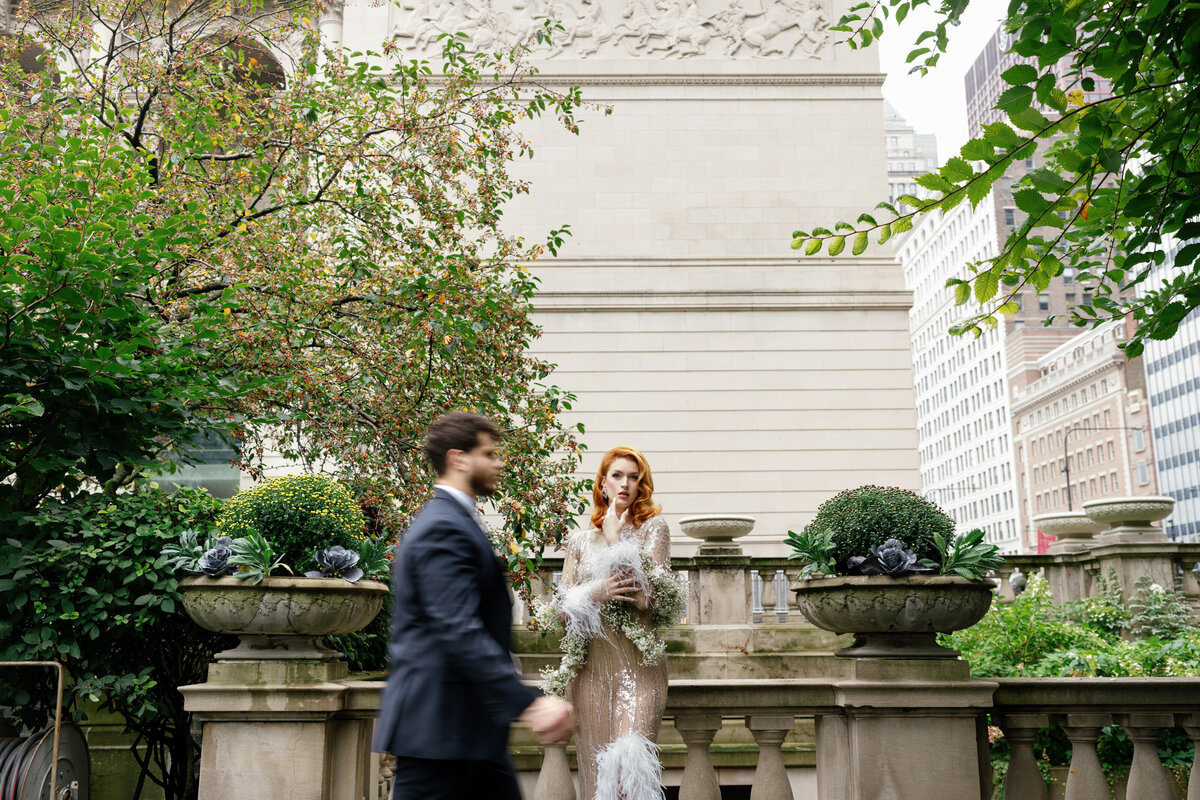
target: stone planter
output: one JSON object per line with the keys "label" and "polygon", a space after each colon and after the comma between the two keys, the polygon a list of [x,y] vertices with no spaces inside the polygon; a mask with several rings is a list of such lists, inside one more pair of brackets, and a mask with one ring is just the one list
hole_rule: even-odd
{"label": "stone planter", "polygon": [[834,633],[854,633],[854,644],[835,653],[844,657],[878,657],[918,659],[957,658],[958,652],[937,644],[935,634],[968,628],[980,620],[990,607],[996,582],[991,580],[971,581],[955,576],[910,575],[897,578],[885,576],[845,576],[810,579],[792,584],[798,609],[814,625]]}
{"label": "stone planter", "polygon": [[332,578],[269,577],[257,584],[231,577],[195,577],[182,580],[180,586],[184,609],[191,619],[206,630],[240,636],[238,647],[216,654],[217,661],[294,659],[327,661],[339,659],[342,654],[321,644],[323,636],[349,633],[365,627],[379,612],[388,595],[388,587],[381,582],[362,580],[354,583]]}
{"label": "stone planter", "polygon": [[1083,511],[1046,514],[1035,516],[1032,520],[1036,529],[1045,534],[1057,537],[1051,546],[1050,553],[1075,552],[1083,549],[1091,544],[1094,535],[1106,530],[1107,523],[1095,521]]}
{"label": "stone planter", "polygon": [[1162,529],[1151,524],[1169,516],[1172,512],[1175,502],[1173,498],[1161,496],[1111,498],[1089,501],[1082,504],[1082,510],[1092,520],[1110,526],[1096,538],[1102,543],[1131,542],[1156,542],[1165,541],[1166,537]]}
{"label": "stone planter", "polygon": [[753,530],[756,519],[750,516],[726,515],[698,515],[680,518],[679,525],[686,536],[703,541],[702,549],[709,546],[722,547],[732,546],[733,540],[746,535]]}

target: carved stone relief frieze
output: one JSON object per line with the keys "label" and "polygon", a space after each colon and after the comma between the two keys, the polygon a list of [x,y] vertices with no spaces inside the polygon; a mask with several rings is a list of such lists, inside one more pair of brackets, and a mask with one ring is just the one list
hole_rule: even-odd
{"label": "carved stone relief frieze", "polygon": [[[407,52],[436,53],[442,34],[463,33],[468,50],[492,49],[528,41],[541,56],[578,59],[595,58],[626,58],[813,59],[825,57],[830,47],[828,0],[404,0],[391,10],[390,33]],[[537,43],[537,36],[547,19],[557,26],[549,43]]]}

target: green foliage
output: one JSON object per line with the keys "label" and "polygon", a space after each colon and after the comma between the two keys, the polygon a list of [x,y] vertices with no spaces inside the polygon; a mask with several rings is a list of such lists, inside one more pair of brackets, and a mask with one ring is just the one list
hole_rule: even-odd
{"label": "green foliage", "polygon": [[[315,0],[238,4],[203,2],[145,4],[98,0],[84,4],[28,3],[0,45],[0,265],[3,269],[0,392],[0,512],[34,509],[40,499],[94,482],[116,488],[211,433],[227,434],[241,466],[261,478],[267,452],[336,471],[371,515],[372,534],[394,538],[429,495],[431,478],[420,440],[433,417],[453,408],[493,415],[505,431],[506,473],[497,500],[515,581],[527,580],[542,549],[559,541],[581,511],[579,425],[561,421],[574,397],[549,382],[554,365],[529,352],[540,331],[532,312],[538,283],[530,264],[568,241],[564,225],[528,242],[500,226],[505,205],[531,187],[511,166],[532,152],[526,120],[537,115],[577,133],[580,91],[538,86],[524,46],[469,54],[461,38],[447,37],[441,60],[411,60],[394,39],[370,54],[330,45],[316,21],[325,5]],[[21,54],[40,49],[71,68],[29,74],[22,69]]]}
{"label": "green foliage", "polygon": [[864,556],[888,539],[895,538],[920,558],[937,558],[938,552],[934,539],[935,534],[951,537],[955,522],[936,506],[913,492],[894,487],[868,485],[843,491],[821,504],[809,528],[831,534],[832,550],[827,555],[838,568],[836,572],[845,573],[845,561],[854,556]]}
{"label": "green foliage", "polygon": [[315,565],[315,551],[337,544],[356,551],[369,541],[364,533],[365,523],[361,509],[347,489],[339,483],[325,476],[306,474],[271,479],[239,493],[228,502],[216,522],[222,534],[237,538],[260,534],[263,540],[249,552],[234,557],[247,560],[233,562],[242,566],[270,572],[269,566],[279,559],[287,563],[294,573]]}
{"label": "green foliage", "polygon": [[938,559],[925,559],[923,565],[937,569],[942,574],[954,574],[969,580],[978,580],[1003,563],[1004,559],[998,555],[998,547],[983,541],[985,533],[982,529],[975,529],[967,533],[949,539],[940,533],[935,533],[933,537],[939,555]]}
{"label": "green foliage", "polygon": [[390,576],[394,546],[388,543],[383,536],[369,538],[362,542],[357,550],[360,556],[358,566],[363,572],[366,579],[371,580],[387,580]]}
{"label": "green foliage", "polygon": [[162,549],[161,554],[166,560],[163,565],[171,571],[200,572],[198,563],[203,554],[214,547],[215,537],[211,535],[202,538],[201,532],[193,529],[183,531],[178,542],[168,542]]}
{"label": "green foliage", "polygon": [[804,563],[798,577],[802,580],[812,577],[816,574],[832,575],[836,574],[836,560],[833,555],[834,547],[832,530],[826,530],[819,534],[813,533],[810,525],[800,535],[788,530],[786,543],[794,550],[788,556],[788,560],[799,560]]}
{"label": "green foliage", "polygon": [[1065,612],[1080,623],[1112,636],[1118,636],[1127,629],[1131,615],[1125,606],[1123,594],[1115,570],[1109,569],[1107,573],[1096,575],[1096,585],[1094,594],[1081,600],[1063,605]]}
{"label": "green foliage", "polygon": [[1165,588],[1155,583],[1146,575],[1135,581],[1135,596],[1130,600],[1129,607],[1131,614],[1128,624],[1129,631],[1136,637],[1168,640],[1200,631],[1200,623],[1193,614],[1186,598],[1175,587]]}
{"label": "green foliage", "polygon": [[1050,676],[1059,674],[1057,669],[1048,671],[1042,662],[1051,654],[1075,650],[1097,650],[1113,644],[1116,638],[1077,624],[1061,609],[1055,606],[1046,581],[1035,574],[1028,577],[1025,591],[1009,604],[994,603],[986,616],[973,627],[944,637],[947,644],[960,652],[970,664],[973,676],[986,677]]}
{"label": "green foliage", "polygon": [[160,467],[163,451],[178,453],[205,431],[221,432],[228,426],[207,417],[203,410],[235,395],[244,385],[213,353],[212,338],[224,322],[220,293],[193,305],[188,316],[168,323],[146,297],[145,287],[182,242],[209,223],[203,208],[193,203],[180,203],[153,225],[141,209],[155,197],[142,155],[123,147],[105,126],[83,119],[73,137],[46,136],[37,119],[10,106],[0,111],[0,342],[0,519],[12,511],[30,511],[53,490],[76,492],[89,480],[116,488],[149,467]]}
{"label": "green foliage", "polygon": [[291,571],[284,562],[284,556],[276,552],[273,545],[256,531],[249,533],[240,540],[240,546],[234,549],[233,554],[228,560],[229,565],[236,568],[233,574],[236,578],[248,580],[253,584],[257,584],[281,567]]}
{"label": "green foliage", "polygon": [[[64,501],[46,500],[36,512],[9,517],[8,538],[0,544],[0,606],[8,610],[0,621],[0,660],[57,659],[66,665],[70,679],[65,700],[68,713],[78,717],[80,700],[96,701],[119,713],[147,750],[143,777],[166,786],[167,797],[183,797],[193,793],[198,750],[190,731],[190,718],[175,687],[203,681],[212,653],[232,645],[232,639],[198,629],[182,612],[177,581],[160,550],[190,529],[200,538],[211,532],[220,502],[201,491],[186,489],[170,495],[148,485],[138,485],[117,495],[83,494]],[[54,678],[32,670],[4,671],[0,686],[0,707],[23,725],[40,728],[53,716]]]}
{"label": "green foliage", "polygon": [[[1107,613],[1102,624],[1096,625],[1080,614],[1081,605],[1055,606],[1044,578],[1034,575],[1029,578],[1025,591],[1010,604],[993,604],[985,618],[971,628],[942,637],[945,643],[960,651],[976,677],[1039,677],[1092,676],[1107,677],[1200,676],[1200,632],[1193,630],[1172,639],[1147,638],[1128,641],[1119,637]],[[1173,603],[1169,595],[1164,595],[1160,605]],[[1110,588],[1110,595],[1101,608],[1114,598]]]}
{"label": "green foliage", "polygon": [[[1009,4],[1005,27],[1013,36],[1011,52],[1030,61],[1007,68],[1001,78],[1009,85],[996,104],[1007,120],[984,125],[982,136],[964,144],[959,157],[917,181],[933,196],[899,198],[908,211],[880,203],[894,218],[857,227],[839,222],[836,235],[825,228],[794,232],[792,246],[808,254],[841,252],[845,237],[909,225],[920,215],[951,209],[965,200],[977,206],[1013,162],[1042,151],[1045,163],[1012,185],[1014,202],[1026,216],[995,257],[966,265],[965,272],[946,281],[960,306],[974,300],[981,308],[950,332],[977,335],[1014,310],[1017,293],[1026,286],[1041,292],[1068,267],[1092,300],[1070,311],[1072,325],[1086,326],[1132,317],[1138,325],[1125,349],[1131,359],[1142,351],[1145,339],[1169,339],[1200,302],[1200,97],[1200,8],[1195,3],[1017,0]],[[852,48],[869,44],[883,32],[882,20],[926,4],[939,16],[936,26],[917,37],[908,60],[922,73],[935,66],[948,45],[947,26],[957,25],[968,1],[882,0],[854,5],[834,29],[844,31]],[[1143,284],[1174,242],[1179,244],[1169,278],[1161,285]],[[1112,91],[1096,93],[1098,81],[1106,81]]]}

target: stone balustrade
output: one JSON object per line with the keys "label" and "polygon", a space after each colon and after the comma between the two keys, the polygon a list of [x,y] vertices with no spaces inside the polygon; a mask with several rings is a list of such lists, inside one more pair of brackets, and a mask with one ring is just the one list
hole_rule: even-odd
{"label": "stone balustrade", "polygon": [[[1175,585],[1188,597],[1194,609],[1200,612],[1200,587],[1195,569],[1200,562],[1200,543],[1157,542],[1148,547],[1126,543],[1098,544],[1076,551],[1042,555],[1008,555],[996,574],[1001,601],[1015,598],[1012,578],[1018,573],[1028,576],[1036,573],[1047,580],[1056,602],[1066,602],[1096,595],[1097,576],[1113,570],[1128,598],[1136,581],[1141,575],[1149,575],[1163,586]],[[733,565],[726,560],[714,565],[707,558],[672,558],[673,570],[689,582],[690,594],[686,621],[690,624],[749,624],[804,623],[803,618],[796,609],[790,589],[799,567],[785,558],[742,557]],[[545,558],[537,590],[546,598],[562,570],[561,558]],[[722,571],[722,579],[705,581],[702,575],[713,568]],[[707,595],[695,590],[702,584],[710,590]],[[525,609],[517,608],[518,619]]]}
{"label": "stone balustrade", "polygon": [[[1134,757],[1124,796],[1130,800],[1177,800],[1176,784],[1157,755],[1157,742],[1164,729],[1179,727],[1200,744],[1200,678],[1121,679],[1091,678],[973,680],[962,676],[963,662],[945,664],[859,661],[844,678],[725,681],[671,681],[666,719],[686,748],[679,800],[720,800],[720,786],[710,749],[717,734],[734,721],[748,731],[758,749],[751,790],[753,800],[805,800],[794,795],[780,747],[796,725],[815,727],[816,791],[808,800],[875,800],[881,796],[927,800],[989,800],[993,795],[993,777],[987,755],[987,720],[1007,737],[1013,750],[1002,793],[1005,800],[1047,800],[1050,796],[1031,743],[1040,729],[1059,725],[1073,744],[1073,755],[1066,781],[1066,800],[1101,800],[1114,796],[1100,768],[1095,746],[1102,727],[1120,725],[1134,744]],[[389,790],[387,760],[369,752],[368,735],[383,684],[347,681],[344,710],[333,716],[346,760],[332,781],[345,790],[329,797],[386,800]],[[532,800],[572,800],[576,797],[566,745],[546,747]],[[1186,787],[1188,799],[1200,796],[1200,769],[1193,768]]]}
{"label": "stone balustrade", "polygon": [[[1096,746],[1102,728],[1119,724],[1135,747],[1124,796],[1130,800],[1177,800],[1175,783],[1160,761],[1157,748],[1160,735],[1167,729],[1181,726],[1194,743],[1200,744],[1200,680],[1191,678],[1050,678],[1042,679],[996,679],[992,717],[1011,744],[1011,758],[1005,781],[1004,800],[1046,800],[1049,796],[1032,744],[1038,731],[1051,725],[1060,726],[1072,744],[1072,757],[1066,780],[1066,800],[1089,800],[1113,796],[1099,763]],[[1200,798],[1200,769],[1196,760],[1187,781],[1186,798]]]}

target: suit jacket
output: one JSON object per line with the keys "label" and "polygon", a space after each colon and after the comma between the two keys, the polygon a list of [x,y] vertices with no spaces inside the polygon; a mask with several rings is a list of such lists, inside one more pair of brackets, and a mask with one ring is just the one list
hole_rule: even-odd
{"label": "suit jacket", "polygon": [[381,703],[374,750],[411,758],[505,760],[509,725],[541,693],[521,682],[510,653],[512,614],[506,574],[474,515],[450,495],[440,490],[415,517],[396,552],[393,567],[393,608],[389,645],[390,671]]}

